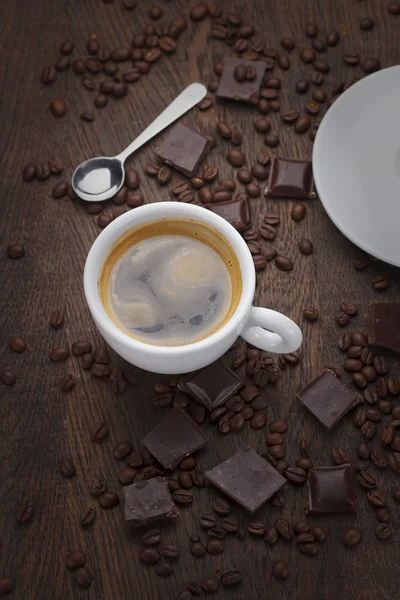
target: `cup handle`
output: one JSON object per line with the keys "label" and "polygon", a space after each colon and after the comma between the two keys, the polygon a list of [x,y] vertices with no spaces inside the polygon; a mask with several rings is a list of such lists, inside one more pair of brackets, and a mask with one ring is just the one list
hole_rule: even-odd
{"label": "cup handle", "polygon": [[240,336],[252,345],[266,351],[285,354],[290,353],[298,349],[302,342],[302,333],[299,327],[290,319],[284,315],[276,311],[260,307],[252,307],[249,318]]}

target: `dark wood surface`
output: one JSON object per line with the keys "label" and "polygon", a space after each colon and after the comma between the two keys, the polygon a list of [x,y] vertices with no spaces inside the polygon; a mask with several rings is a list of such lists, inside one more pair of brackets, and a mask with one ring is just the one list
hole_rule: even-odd
{"label": "dark wood surface", "polygon": [[[70,37],[75,43],[74,57],[85,56],[85,42],[95,32],[104,48],[125,45],[149,20],[147,12],[152,3],[144,0],[134,12],[124,11],[119,0],[107,5],[98,0],[21,0],[0,3],[1,58],[1,139],[1,325],[0,368],[12,367],[18,376],[16,385],[0,388],[0,499],[1,513],[0,576],[10,576],[16,584],[11,597],[26,600],[86,598],[95,599],[173,600],[190,580],[210,577],[221,567],[236,564],[242,572],[243,583],[233,590],[221,590],[213,597],[255,600],[264,598],[336,600],[395,599],[400,586],[399,505],[396,509],[390,494],[396,486],[395,475],[371,468],[389,499],[394,534],[387,542],[379,542],[374,535],[376,521],[363,489],[358,488],[358,514],[311,520],[327,528],[328,540],[314,559],[299,554],[295,543],[279,542],[271,548],[261,540],[227,538],[223,555],[196,559],[188,551],[188,535],[199,528],[199,514],[210,508],[216,494],[212,488],[196,490],[192,509],[182,508],[180,518],[161,526],[165,542],[177,543],[182,552],[171,577],[164,580],[139,562],[140,536],[129,533],[123,521],[122,505],[110,511],[102,510],[88,492],[92,472],[102,469],[111,489],[122,495],[112,450],[117,441],[130,439],[135,447],[167,410],[152,405],[154,376],[147,376],[120,396],[113,395],[110,383],[94,379],[73,356],[66,363],[54,364],[48,358],[52,347],[86,338],[95,346],[102,343],[86,306],[81,282],[85,258],[100,229],[80,202],[50,198],[55,179],[27,184],[21,178],[23,164],[44,162],[54,155],[62,157],[66,168],[60,179],[69,179],[75,166],[89,156],[118,154],[189,82],[214,80],[212,63],[230,54],[230,47],[210,38],[210,21],[189,24],[173,57],[164,56],[145,77],[131,87],[127,97],[96,111],[95,123],[83,123],[78,115],[92,104],[93,93],[86,90],[71,70],[60,74],[50,87],[39,82],[42,67],[57,60],[59,44]],[[292,273],[280,273],[272,263],[258,277],[256,302],[289,315],[303,326],[304,338],[301,364],[282,373],[277,384],[264,390],[269,400],[267,419],[288,418],[287,458],[295,462],[300,438],[310,439],[314,465],[332,465],[331,451],[338,443],[349,449],[352,460],[356,460],[355,447],[362,437],[347,417],[328,434],[296,403],[295,392],[328,365],[340,367],[343,359],[336,344],[340,331],[333,320],[342,300],[351,299],[359,303],[359,313],[347,330],[364,329],[368,305],[379,300],[399,301],[398,271],[378,263],[359,273],[351,265],[359,253],[330,222],[318,200],[307,202],[307,217],[299,224],[289,219],[292,202],[260,199],[251,201],[253,225],[258,226],[266,209],[278,212],[282,220],[275,246],[295,261]],[[379,56],[383,66],[397,64],[400,48],[400,17],[389,17],[385,1],[327,0],[251,0],[232,3],[256,29],[258,38],[275,47],[282,35],[294,35],[298,48],[307,44],[303,25],[314,19],[324,34],[336,27],[343,35],[340,44],[326,53],[331,70],[323,87],[329,92],[333,84],[362,71],[343,66],[342,52],[360,52],[362,57]],[[219,117],[243,134],[243,147],[250,166],[263,146],[263,137],[252,128],[258,113],[253,107],[217,102],[208,112],[192,111],[182,121],[205,133],[211,133]],[[249,429],[223,437],[213,424],[205,423],[210,445],[197,459],[204,470],[226,459],[246,440],[261,452],[265,450],[265,432]],[[281,514],[293,523],[303,518],[307,487],[287,485],[283,510],[267,505],[255,517],[271,525]],[[281,143],[270,155],[309,158],[313,147],[307,135],[299,136],[272,114],[273,130],[279,132]],[[294,85],[301,76],[310,76],[313,69],[300,63],[296,49],[289,72],[274,71],[282,80],[281,106],[302,110],[305,98],[295,94]],[[150,145],[128,162],[140,172],[145,203],[169,199],[169,191],[144,174],[144,165],[155,159]],[[63,562],[72,549],[84,549],[94,580],[89,590],[81,590]],[[224,158],[228,144],[220,141],[205,162],[219,165],[221,176],[232,177],[233,171]],[[189,1],[158,2],[164,10],[163,23],[188,12]],[[24,525],[16,522],[14,505],[27,497],[35,506],[34,518]],[[341,542],[344,531],[354,524],[362,529],[363,541],[356,549],[345,549]],[[110,435],[102,444],[93,444],[88,436],[92,424],[100,419],[109,423]],[[72,456],[78,472],[70,481],[59,476],[58,462],[66,453]],[[94,506],[99,514],[92,528],[82,529],[78,520],[82,506]],[[62,120],[52,117],[47,106],[54,97],[64,98],[69,112]],[[283,584],[272,577],[273,560],[287,560],[291,573]],[[5,247],[11,242],[23,243],[27,252],[22,260],[8,260]],[[372,288],[371,279],[378,272],[390,278],[390,287],[382,296]],[[7,347],[10,336],[24,335],[28,349],[20,356]],[[49,316],[54,309],[65,311],[65,325],[58,331],[49,330]],[[66,394],[60,391],[60,377],[68,371],[77,377],[76,389]],[[322,315],[316,324],[303,322],[302,309],[309,304],[317,307]],[[296,245],[303,236],[313,240],[315,251],[310,257],[301,256]],[[365,15],[376,19],[373,31],[362,33],[357,22]],[[245,529],[251,518],[237,507],[231,508]]]}

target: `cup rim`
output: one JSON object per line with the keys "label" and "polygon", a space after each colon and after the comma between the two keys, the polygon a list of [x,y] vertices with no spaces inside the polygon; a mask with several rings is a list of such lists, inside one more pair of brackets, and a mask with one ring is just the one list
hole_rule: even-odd
{"label": "cup rim", "polygon": [[[251,254],[245,241],[235,228],[223,218],[209,210],[196,205],[182,204],[174,202],[156,202],[139,207],[127,212],[120,216],[111,223],[101,232],[93,243],[87,256],[84,269],[84,290],[88,306],[93,318],[100,328],[106,334],[133,351],[138,352],[153,353],[170,357],[181,354],[183,351],[190,354],[204,350],[212,344],[217,343],[233,330],[237,328],[252,304],[255,290],[255,271]],[[139,218],[139,225],[148,222],[174,217],[179,218],[192,218],[213,227],[226,238],[232,246],[239,261],[242,280],[242,292],[237,306],[231,318],[218,330],[204,339],[188,344],[176,346],[165,346],[148,344],[130,336],[118,327],[109,316],[104,308],[100,298],[98,283],[101,265],[115,242],[126,231],[125,227],[130,223],[134,224]],[[150,218],[141,220],[147,213]]]}

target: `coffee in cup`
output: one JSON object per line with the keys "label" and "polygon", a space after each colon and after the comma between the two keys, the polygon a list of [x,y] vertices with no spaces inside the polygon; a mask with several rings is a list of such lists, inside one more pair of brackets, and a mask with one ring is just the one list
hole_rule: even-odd
{"label": "coffee in cup", "polygon": [[139,341],[159,346],[180,346],[194,343],[215,333],[229,320],[237,308],[242,292],[242,281],[239,261],[232,247],[222,234],[203,222],[190,219],[165,218],[141,225],[127,232],[117,240],[105,260],[100,272],[99,283],[100,297],[106,312],[118,328]]}

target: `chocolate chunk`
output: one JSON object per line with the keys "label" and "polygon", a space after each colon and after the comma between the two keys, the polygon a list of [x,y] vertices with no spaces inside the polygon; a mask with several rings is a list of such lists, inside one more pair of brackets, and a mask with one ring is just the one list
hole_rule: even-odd
{"label": "chocolate chunk", "polygon": [[230,201],[220,202],[216,202],[209,204],[205,204],[205,208],[206,208],[217,214],[229,222],[237,230],[241,231],[250,225],[250,209],[247,198],[243,194]]}
{"label": "chocolate chunk", "polygon": [[152,431],[143,438],[142,442],[145,447],[166,469],[174,469],[183,459],[206,445],[208,440],[202,431],[181,408],[174,408],[160,421]]}
{"label": "chocolate chunk", "polygon": [[339,466],[329,467],[313,468],[309,470],[308,481],[308,502],[306,508],[307,514],[332,514],[342,512],[349,512],[355,510],[357,497],[353,472],[350,464],[344,464]]}
{"label": "chocolate chunk", "polygon": [[185,381],[185,391],[192,396],[194,400],[205,406],[207,410],[211,411],[225,402],[239,390],[244,386],[238,376],[230,369],[220,362],[217,361],[195,373],[188,376]]}
{"label": "chocolate chunk", "polygon": [[179,511],[174,504],[166,480],[160,477],[156,477],[148,480],[144,480],[123,488],[125,500],[125,505],[124,509],[126,522],[130,525],[134,526],[144,526],[151,522],[158,520],[177,516]]}
{"label": "chocolate chunk", "polygon": [[400,303],[381,303],[369,306],[369,343],[374,346],[391,350],[400,354]]}
{"label": "chocolate chunk", "polygon": [[[258,95],[260,87],[265,71],[265,61],[255,61],[245,60],[241,58],[227,58],[224,62],[222,74],[217,92],[217,97],[246,102],[253,103]],[[237,66],[245,68],[247,74],[249,67],[255,74],[254,78],[250,80],[247,77],[241,81],[237,80],[234,74]]]}
{"label": "chocolate chunk", "polygon": [[331,370],[327,369],[297,394],[298,399],[317,419],[317,420],[329,430],[341,420],[345,414],[354,407],[362,402],[362,397],[342,383]]}
{"label": "chocolate chunk", "polygon": [[156,154],[167,164],[189,177],[192,177],[206,154],[208,147],[208,139],[185,125],[178,123],[170,132],[169,134],[159,146],[156,146]]}
{"label": "chocolate chunk", "polygon": [[275,158],[272,160],[268,182],[265,192],[265,196],[300,198],[315,198],[316,194],[314,184],[311,161],[294,160],[283,158]]}
{"label": "chocolate chunk", "polygon": [[285,479],[266,461],[257,454],[248,444],[243,444],[235,454],[224,462],[218,465],[213,470],[205,472],[205,477],[220,490],[251,512],[255,512],[260,507],[284,485]]}

